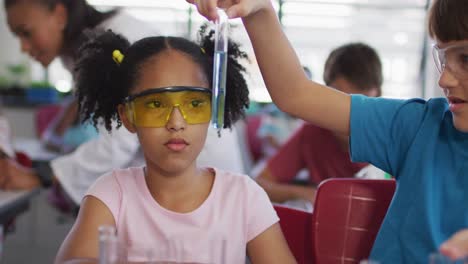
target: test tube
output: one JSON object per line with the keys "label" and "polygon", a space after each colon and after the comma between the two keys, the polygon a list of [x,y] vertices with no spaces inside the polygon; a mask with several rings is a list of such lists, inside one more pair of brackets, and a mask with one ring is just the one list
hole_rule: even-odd
{"label": "test tube", "polygon": [[99,227],[99,264],[116,264],[121,263],[124,258],[126,259],[125,252],[123,252],[123,247],[119,243],[116,230],[114,227],[105,225]]}
{"label": "test tube", "polygon": [[229,29],[228,18],[226,14],[223,10],[219,9],[218,14],[219,19],[215,23],[215,44],[214,59],[213,72],[212,95],[212,121],[213,125],[218,131],[219,136],[220,132],[224,125],[225,99],[226,93],[226,78],[227,70],[228,48],[228,33]]}

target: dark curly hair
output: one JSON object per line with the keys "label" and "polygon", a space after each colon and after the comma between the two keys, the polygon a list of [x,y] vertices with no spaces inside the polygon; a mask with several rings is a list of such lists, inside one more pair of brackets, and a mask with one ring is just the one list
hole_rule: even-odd
{"label": "dark curly hair", "polygon": [[[111,131],[113,121],[117,121],[117,127],[120,127],[122,123],[118,114],[118,106],[130,92],[139,77],[141,67],[152,57],[168,49],[176,50],[187,54],[204,70],[207,80],[211,80],[213,75],[214,30],[207,32],[207,27],[203,26],[199,33],[200,40],[198,44],[181,37],[150,37],[142,39],[131,45],[127,39],[109,30],[94,37],[80,48],[76,68],[76,92],[83,121],[91,120],[95,127],[102,121],[107,130]],[[247,69],[239,63],[239,59],[248,59],[247,54],[239,50],[239,45],[229,40],[228,51],[228,58],[224,123],[224,128],[230,128],[234,123],[245,115],[244,111],[249,105],[248,89],[244,74]],[[124,59],[120,65],[115,62],[112,55],[114,50],[120,50],[124,55]]]}

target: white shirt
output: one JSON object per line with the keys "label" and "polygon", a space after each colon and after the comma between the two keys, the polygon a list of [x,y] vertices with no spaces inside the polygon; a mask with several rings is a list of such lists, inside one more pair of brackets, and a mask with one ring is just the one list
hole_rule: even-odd
{"label": "white shirt", "polygon": [[10,124],[7,118],[1,115],[0,116],[0,149],[6,154],[10,157],[14,157],[15,155],[12,143],[11,133],[11,129]]}

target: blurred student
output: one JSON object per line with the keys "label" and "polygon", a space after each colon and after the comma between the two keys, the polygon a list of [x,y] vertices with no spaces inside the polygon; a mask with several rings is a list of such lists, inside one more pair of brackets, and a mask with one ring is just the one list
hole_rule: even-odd
{"label": "blurred student", "polygon": [[[92,7],[84,0],[69,1],[65,0],[5,0],[4,4],[7,16],[7,21],[11,31],[20,39],[21,50],[46,67],[55,59],[59,58],[67,70],[73,74],[74,63],[77,50],[87,37],[84,33],[87,30],[99,30],[112,29],[125,35],[133,40],[149,33],[155,34],[155,30],[124,13],[116,10],[104,13],[98,11]],[[72,96],[63,102],[61,111],[49,125],[41,137],[47,147],[61,152],[70,150],[77,145],[95,137],[96,133],[86,124],[80,124],[77,101]],[[137,26],[141,30],[134,30]],[[78,136],[82,138],[77,141]]]}
{"label": "blurred student", "polygon": [[[211,19],[216,18],[216,2],[224,5],[230,18],[241,17],[253,44],[256,57],[272,99],[281,109],[316,125],[350,137],[350,153],[353,161],[369,162],[395,176],[398,184],[395,195],[375,241],[370,258],[381,263],[427,263],[429,254],[438,250],[452,259],[468,256],[468,53],[468,6],[465,0],[434,0],[429,11],[428,31],[436,43],[433,47],[433,55],[440,74],[439,84],[447,98],[398,100],[346,94],[311,81],[305,77],[296,54],[284,34],[270,0],[241,0],[233,1],[197,0],[195,4],[201,13]],[[277,65],[283,66],[279,71]]]}
{"label": "blurred student", "polygon": [[[294,132],[301,126],[302,120],[296,118],[282,111],[273,103],[271,103],[262,109],[259,114],[261,117],[260,125],[257,132],[257,138],[261,141],[262,149],[261,164],[267,159],[274,155],[290,136]],[[309,68],[305,66],[303,66],[304,71],[308,78],[312,79],[312,74]]]}
{"label": "blurred student", "polygon": [[[100,31],[111,29],[124,35],[132,41],[149,34],[155,34],[155,30],[124,13],[116,10],[104,13],[98,11],[83,0],[5,0],[4,4],[6,11],[8,25],[13,34],[19,38],[22,51],[26,53],[46,67],[56,58],[60,58],[66,68],[74,75],[74,68],[78,49],[93,31]],[[112,168],[121,167],[126,167],[132,164],[142,164],[143,158],[139,150],[137,138],[126,130],[116,130],[111,133],[102,133],[96,138],[81,145],[76,151],[52,161],[49,166],[39,168],[35,170],[27,170],[9,163],[11,175],[4,175],[7,179],[3,188],[14,189],[28,188],[42,184],[46,186],[51,185],[53,178],[57,180],[75,202],[79,203],[85,190],[97,176]],[[61,149],[58,143],[63,141],[63,137],[70,126],[76,119],[78,115],[78,104],[76,98],[68,103],[61,115],[63,119],[56,121],[55,129],[47,131],[46,136],[47,143]]]}
{"label": "blurred student", "polygon": [[[348,149],[348,136],[344,135],[306,123],[270,158],[263,170],[255,180],[264,188],[272,201],[279,203],[290,202],[301,209],[311,210],[315,195],[316,188],[320,182],[328,178],[341,177],[352,177],[367,165],[367,163],[354,163],[350,161]],[[362,94],[373,97],[380,96],[383,79],[381,62],[377,53],[372,47],[362,43],[351,43],[339,47],[333,50],[326,60],[323,77],[325,84],[337,90],[350,94]],[[302,169],[307,169],[308,175],[306,186],[296,184],[292,182]]]}
{"label": "blurred student", "polygon": [[[131,263],[148,261],[148,256],[134,253],[143,248],[156,250],[175,240],[183,249],[183,261],[172,255],[156,256],[158,261],[174,263],[219,263],[209,258],[213,249],[201,246],[208,238],[226,242],[225,263],[244,263],[247,253],[253,263],[273,263],[284,264],[296,263],[281,232],[276,213],[263,190],[247,176],[197,165],[197,158],[204,145],[211,116],[211,87],[214,47],[214,31],[202,36],[200,45],[178,37],[155,37],[145,38],[131,45],[121,36],[108,32],[84,46],[78,68],[77,87],[86,119],[91,119],[95,124],[102,119],[109,132],[116,121],[138,137],[145,156],[145,166],[110,171],[103,176],[87,191],[76,222],[60,248],[56,262],[98,259],[98,228],[103,225],[113,226],[128,249],[128,259]],[[230,128],[238,118],[243,116],[244,109],[248,104],[248,88],[243,76],[245,69],[238,60],[248,58],[234,43],[230,43],[228,52],[227,89],[225,123],[224,128]],[[96,93],[96,87],[100,87],[106,93]]]}
{"label": "blurred student", "polygon": [[262,109],[260,113],[261,117],[261,121],[257,133],[257,138],[261,141],[262,149],[262,159],[267,159],[274,155],[278,150],[285,142],[293,132],[299,128],[302,123],[302,121],[295,118],[283,112],[279,109],[273,104],[269,104]]}
{"label": "blurred student", "polygon": [[[258,175],[260,171],[264,168],[266,161],[274,155],[278,150],[295,131],[300,128],[303,122],[302,120],[294,117],[282,111],[273,103],[271,103],[263,107],[258,113],[254,115],[253,119],[258,118],[259,122],[258,128],[250,128],[255,130],[255,136],[248,141],[251,141],[252,161],[254,165],[250,170],[250,175]],[[309,68],[305,66],[303,66],[304,71],[308,78],[312,78],[312,74]]]}
{"label": "blurred student", "polygon": [[[98,136],[98,132],[91,124],[85,123],[81,123],[77,109],[78,106],[75,101],[74,95],[69,95],[62,98],[57,112],[39,136],[41,141],[47,149],[54,151],[60,154],[68,153],[72,151],[82,144]],[[37,111],[41,111],[41,107],[39,107]],[[45,106],[46,109],[51,106]]]}

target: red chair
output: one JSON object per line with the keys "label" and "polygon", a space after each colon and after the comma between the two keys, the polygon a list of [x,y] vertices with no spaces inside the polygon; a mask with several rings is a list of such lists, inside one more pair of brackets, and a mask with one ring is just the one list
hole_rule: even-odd
{"label": "red chair", "polygon": [[307,212],[286,207],[278,205],[273,205],[280,219],[280,225],[283,233],[291,251],[299,264],[308,264],[312,263],[312,253],[313,249],[312,244],[312,213]]}
{"label": "red chair", "polygon": [[368,258],[376,236],[392,199],[396,185],[394,180],[372,180],[348,178],[333,178],[325,181],[320,184],[316,194],[316,198],[312,220],[313,229],[314,263],[319,264],[344,264],[359,263],[360,260]]}
{"label": "red chair", "polygon": [[22,152],[16,151],[15,154],[15,158],[18,163],[26,167],[31,168],[33,164],[31,159],[30,158],[27,154]]}
{"label": "red chair", "polygon": [[248,148],[251,153],[251,157],[252,157],[254,163],[258,161],[261,157],[262,155],[262,144],[261,140],[257,137],[257,132],[261,124],[262,115],[258,114],[256,115],[248,116],[246,119],[246,132]]}

